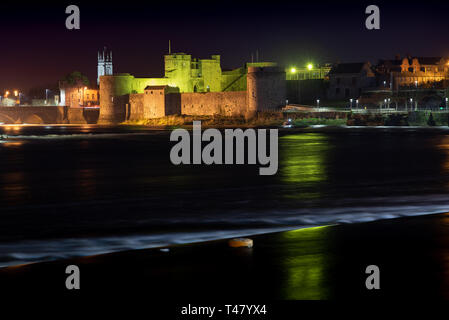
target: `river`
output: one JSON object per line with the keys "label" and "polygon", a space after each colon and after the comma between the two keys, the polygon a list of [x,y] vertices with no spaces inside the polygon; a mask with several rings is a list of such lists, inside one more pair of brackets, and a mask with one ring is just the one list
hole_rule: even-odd
{"label": "river", "polygon": [[449,211],[449,130],[445,128],[428,129],[412,128],[358,128],[342,127],[337,129],[315,128],[300,131],[282,130],[279,136],[279,170],[275,176],[259,176],[259,165],[193,165],[175,166],[170,162],[169,153],[174,143],[169,141],[170,131],[136,126],[5,126],[0,126],[0,197],[0,267],[25,263],[125,250],[192,242],[336,223],[351,223]]}

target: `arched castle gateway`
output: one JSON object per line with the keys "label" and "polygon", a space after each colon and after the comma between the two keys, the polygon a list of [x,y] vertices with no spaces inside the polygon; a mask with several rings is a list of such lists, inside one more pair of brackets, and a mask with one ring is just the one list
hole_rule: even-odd
{"label": "arched castle gateway", "polygon": [[228,71],[222,71],[220,63],[220,55],[214,55],[209,59],[192,59],[190,55],[180,53],[165,55],[165,78],[136,78],[129,74],[120,74],[100,76],[100,123],[115,123],[127,120],[142,120],[161,117],[172,114],[195,115],[252,116],[258,111],[278,109],[286,104],[286,93],[285,72],[277,67],[275,63],[267,62],[247,63],[244,67]]}

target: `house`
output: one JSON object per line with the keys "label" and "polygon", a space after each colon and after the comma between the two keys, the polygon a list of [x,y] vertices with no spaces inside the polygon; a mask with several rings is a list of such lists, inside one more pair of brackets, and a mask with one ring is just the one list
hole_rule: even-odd
{"label": "house", "polygon": [[376,79],[375,74],[369,62],[363,63],[341,63],[332,68],[329,74],[329,87],[327,95],[330,100],[356,99],[362,94],[363,89],[375,86],[376,84]]}

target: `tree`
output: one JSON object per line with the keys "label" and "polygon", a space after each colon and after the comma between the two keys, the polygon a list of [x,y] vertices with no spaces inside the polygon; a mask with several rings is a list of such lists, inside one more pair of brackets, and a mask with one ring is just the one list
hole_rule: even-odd
{"label": "tree", "polygon": [[69,85],[73,85],[80,84],[87,86],[89,86],[89,79],[79,71],[73,71],[65,76],[61,81]]}

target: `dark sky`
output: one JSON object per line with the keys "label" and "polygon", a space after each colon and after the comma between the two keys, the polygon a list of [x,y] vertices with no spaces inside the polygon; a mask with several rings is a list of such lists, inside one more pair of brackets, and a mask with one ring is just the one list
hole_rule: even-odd
{"label": "dark sky", "polygon": [[[310,61],[317,63],[362,61],[393,57],[396,53],[420,56],[449,56],[449,3],[426,1],[421,2],[399,1],[378,2],[372,1],[302,1],[288,2],[280,0],[267,3],[254,1],[185,1],[181,3],[172,1],[126,1],[109,4],[105,2],[68,2],[0,5],[1,14],[0,25],[1,44],[0,59],[0,88],[18,89],[25,91],[31,87],[53,83],[71,71],[78,70],[88,75],[93,83],[96,78],[96,65],[97,51],[105,45],[114,51],[114,72],[128,72],[137,76],[162,76],[163,56],[168,50],[168,39],[172,41],[172,51],[189,53],[198,57],[207,57],[211,54],[222,54],[222,68],[234,68],[251,59],[251,52],[259,51],[260,60],[276,61],[283,65],[300,65]],[[381,30],[371,32],[365,28],[365,9],[370,3],[380,6],[381,20]],[[70,4],[77,4],[81,12],[81,30],[67,30],[65,26],[65,7]]]}

